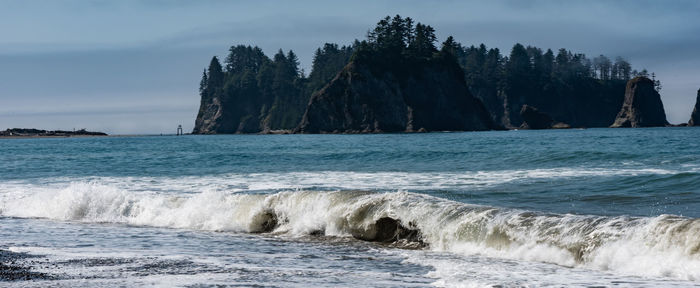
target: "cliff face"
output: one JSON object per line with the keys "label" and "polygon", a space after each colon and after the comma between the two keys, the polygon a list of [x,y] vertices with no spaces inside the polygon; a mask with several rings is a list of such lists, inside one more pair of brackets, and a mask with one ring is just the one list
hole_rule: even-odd
{"label": "cliff face", "polygon": [[700,126],[700,88],[697,93],[696,104],[695,104],[693,112],[692,112],[690,120],[688,124],[690,126]]}
{"label": "cliff face", "polygon": [[218,97],[210,99],[202,99],[200,104],[200,108],[196,119],[194,128],[191,134],[214,134],[222,125],[222,116],[223,112],[220,101]]}
{"label": "cliff face", "polygon": [[456,65],[433,62],[410,71],[393,71],[389,69],[382,71],[371,70],[368,64],[362,64],[351,62],[325,87],[312,96],[301,122],[295,131],[301,133],[365,133],[431,131],[467,131],[497,129],[501,127],[493,122],[483,103],[471,95],[463,78],[463,71]]}
{"label": "cliff face", "polygon": [[524,105],[534,106],[540,111],[559,121],[569,124],[573,127],[607,127],[614,122],[624,100],[625,84],[624,80],[613,80],[602,82],[595,79],[579,79],[581,80],[554,84],[533,92],[525,89],[514,89],[510,91],[501,91],[487,87],[470,87],[471,92],[484,102],[496,122],[508,128],[516,128],[522,126],[524,120],[519,113]]}
{"label": "cliff face", "polygon": [[275,98],[267,100],[243,96],[234,98],[227,95],[213,97],[202,102],[199,113],[196,119],[193,134],[224,134],[247,133],[269,133],[278,130],[292,130],[301,118],[304,105],[302,97],[291,97],[292,99]]}
{"label": "cliff face", "polygon": [[645,77],[638,77],[631,80],[627,83],[624,102],[621,109],[616,118],[615,122],[610,126],[611,128],[630,127],[657,127],[670,125],[667,121],[664,109],[659,94],[654,88],[654,81]]}
{"label": "cliff face", "polygon": [[261,124],[261,120],[259,104],[241,99],[237,103],[230,95],[221,94],[202,101],[197,119],[196,118],[193,134],[222,134],[245,133],[257,133],[263,131]]}

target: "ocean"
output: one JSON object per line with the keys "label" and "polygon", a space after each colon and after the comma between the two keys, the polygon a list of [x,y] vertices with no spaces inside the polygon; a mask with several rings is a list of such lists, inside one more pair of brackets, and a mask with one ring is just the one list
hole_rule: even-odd
{"label": "ocean", "polygon": [[[22,256],[13,263],[45,276],[26,281],[0,281],[2,287],[251,287],[700,287],[700,128],[642,128],[357,135],[209,135],[70,138],[0,139],[0,250]],[[385,241],[371,241],[391,228],[407,232]]]}

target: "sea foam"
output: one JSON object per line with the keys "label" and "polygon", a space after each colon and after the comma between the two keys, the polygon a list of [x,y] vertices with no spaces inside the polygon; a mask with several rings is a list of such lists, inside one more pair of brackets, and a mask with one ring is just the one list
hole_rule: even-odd
{"label": "sea foam", "polygon": [[[255,173],[238,173],[218,175],[197,176],[159,177],[60,177],[43,179],[39,184],[46,186],[58,184],[64,186],[73,182],[93,182],[132,191],[143,191],[167,193],[198,193],[211,190],[234,192],[242,192],[317,188],[350,190],[355,189],[381,191],[409,190],[414,191],[448,189],[458,187],[462,188],[495,186],[513,182],[601,177],[629,177],[651,175],[669,175],[700,172],[700,167],[690,166],[679,170],[652,168],[607,168],[585,167],[550,168],[512,170],[445,172],[367,172],[333,171],[283,172]],[[0,185],[0,192],[26,189],[24,181],[8,181]]]}

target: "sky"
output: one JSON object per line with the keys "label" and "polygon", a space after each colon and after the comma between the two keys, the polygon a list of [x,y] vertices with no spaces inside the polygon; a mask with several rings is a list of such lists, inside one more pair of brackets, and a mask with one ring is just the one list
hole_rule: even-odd
{"label": "sky", "polygon": [[670,123],[688,122],[700,83],[700,1],[601,1],[557,1],[535,0],[469,1],[383,0],[325,1],[122,0],[118,1],[28,0],[0,0],[0,129],[19,127],[46,129],[85,129],[113,134],[147,134],[174,133],[178,124],[188,131],[192,130],[199,106],[198,86],[202,72],[213,56],[225,57],[229,46],[241,44],[258,45],[269,57],[279,49],[295,51],[308,74],[314,50],[325,43],[349,44],[355,39],[362,39],[381,17],[398,14],[435,27],[440,42],[451,35],[464,45],[484,45],[499,48],[506,55],[515,43],[553,49],[566,48],[576,53],[585,53],[591,58],[603,54],[611,58],[622,55],[637,69],[646,68],[662,81],[661,97]]}

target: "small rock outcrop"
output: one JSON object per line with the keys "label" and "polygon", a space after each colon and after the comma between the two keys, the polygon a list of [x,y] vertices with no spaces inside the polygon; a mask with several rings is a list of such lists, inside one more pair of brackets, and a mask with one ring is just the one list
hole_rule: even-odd
{"label": "small rock outcrop", "polygon": [[499,129],[480,100],[472,96],[466,85],[462,71],[456,63],[443,63],[435,61],[409,71],[392,69],[378,71],[369,63],[361,63],[351,62],[325,87],[312,96],[300,124],[294,132],[300,133],[372,133],[395,132],[452,131],[473,131]]}
{"label": "small rock outcrop", "polygon": [[403,223],[401,220],[388,217],[382,217],[365,229],[358,230],[351,232],[354,238],[366,241],[384,243],[396,245],[398,247],[410,249],[418,249],[427,247],[428,243],[424,242],[420,230],[412,223]]}
{"label": "small rock outcrop", "polygon": [[636,127],[659,127],[669,125],[659,93],[655,90],[654,83],[651,79],[644,77],[636,77],[627,83],[624,101],[621,109],[616,118],[614,123],[609,127],[613,128]]}
{"label": "small rock outcrop", "polygon": [[523,123],[520,127],[520,129],[563,129],[572,128],[567,124],[562,122],[558,122],[554,120],[547,114],[540,111],[536,108],[532,106],[528,105],[523,105],[520,112],[520,115],[523,120]]}
{"label": "small rock outcrop", "polygon": [[697,93],[696,103],[695,104],[694,109],[691,115],[690,121],[688,122],[688,126],[700,126],[700,88]]}

